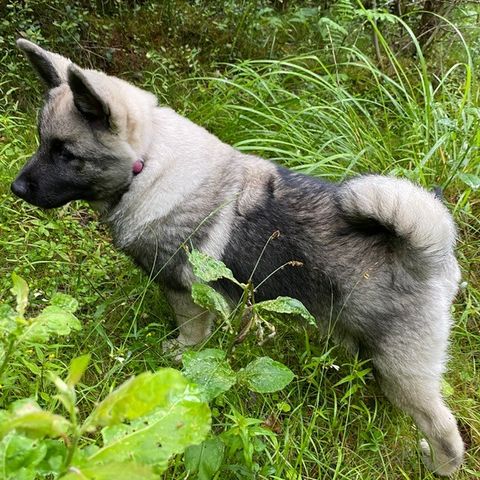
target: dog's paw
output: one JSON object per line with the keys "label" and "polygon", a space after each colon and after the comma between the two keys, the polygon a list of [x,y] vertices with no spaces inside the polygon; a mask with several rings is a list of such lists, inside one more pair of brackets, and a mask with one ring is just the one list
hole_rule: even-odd
{"label": "dog's paw", "polygon": [[180,364],[182,360],[182,354],[190,347],[187,343],[182,340],[184,340],[180,335],[179,337],[171,339],[166,340],[162,342],[162,351],[166,354],[172,357],[173,361],[178,364]]}
{"label": "dog's paw", "polygon": [[432,454],[430,446],[428,442],[428,441],[424,438],[419,441],[419,446],[422,456],[422,460],[425,465],[430,471],[434,471],[434,464],[432,456]]}
{"label": "dog's paw", "polygon": [[449,458],[444,455],[437,455],[441,458],[434,458],[431,447],[426,439],[421,439],[419,443],[419,447],[421,451],[424,464],[429,470],[438,475],[447,477],[452,475],[458,469],[460,461],[456,459]]}

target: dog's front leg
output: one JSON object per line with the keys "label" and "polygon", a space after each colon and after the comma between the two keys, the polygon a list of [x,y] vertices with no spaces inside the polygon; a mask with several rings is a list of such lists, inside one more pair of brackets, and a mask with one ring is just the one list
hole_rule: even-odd
{"label": "dog's front leg", "polygon": [[213,321],[213,315],[197,305],[192,300],[190,292],[186,291],[177,291],[168,289],[166,292],[168,299],[175,312],[179,333],[178,337],[172,342],[169,342],[169,346],[178,349],[184,349],[185,347],[198,344],[205,340],[210,334]]}

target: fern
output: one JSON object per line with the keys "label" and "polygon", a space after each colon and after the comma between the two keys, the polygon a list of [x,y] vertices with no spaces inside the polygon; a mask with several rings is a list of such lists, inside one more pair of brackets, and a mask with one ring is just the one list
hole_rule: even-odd
{"label": "fern", "polygon": [[394,23],[398,22],[398,17],[386,11],[377,9],[375,10],[371,9],[365,10],[360,9],[355,12],[357,16],[367,18],[367,20],[372,21]]}
{"label": "fern", "polygon": [[348,31],[340,24],[334,21],[328,17],[323,17],[319,19],[318,25],[322,38],[326,41],[331,40],[335,46],[341,43],[348,33]]}
{"label": "fern", "polygon": [[331,7],[331,15],[335,22],[339,24],[345,24],[349,22],[354,19],[356,9],[355,9],[353,4],[351,0],[336,0],[334,4]]}
{"label": "fern", "polygon": [[351,0],[337,0],[331,5],[328,17],[320,18],[318,25],[322,38],[329,41],[335,47],[342,44],[349,31],[349,26],[355,15],[355,9]]}

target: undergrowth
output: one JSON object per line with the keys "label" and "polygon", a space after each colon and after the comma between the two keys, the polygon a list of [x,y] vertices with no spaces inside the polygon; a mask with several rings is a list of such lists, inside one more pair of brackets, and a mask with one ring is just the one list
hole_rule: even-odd
{"label": "undergrowth", "polygon": [[[378,29],[382,63],[360,43],[359,47],[327,35],[322,51],[306,41],[296,51],[286,29],[281,36],[283,59],[267,54],[277,48],[264,29],[262,49],[252,54],[240,28],[230,51],[244,54],[215,57],[213,52],[179,54],[171,50],[184,38],[172,39],[166,56],[154,49],[138,63],[144,70],[135,82],[156,93],[160,99],[244,152],[259,154],[292,169],[336,181],[366,171],[407,177],[429,188],[440,186],[459,228],[458,255],[462,270],[462,285],[454,306],[454,323],[444,393],[459,422],[467,448],[466,463],[455,479],[476,479],[480,470],[480,355],[480,225],[479,88],[471,46],[457,31],[454,58],[444,64],[424,56],[414,36],[409,36],[416,52],[413,58],[399,58]],[[160,289],[111,246],[108,232],[98,222],[95,214],[81,201],[49,213],[30,206],[12,196],[8,185],[36,147],[34,108],[41,100],[27,91],[40,92],[33,78],[25,77],[23,60],[8,52],[8,69],[2,70],[0,109],[0,256],[0,299],[11,303],[10,274],[15,272],[29,281],[32,312],[39,312],[56,292],[74,296],[80,304],[76,314],[83,325],[80,332],[54,340],[42,347],[32,345],[27,366],[14,363],[18,375],[0,404],[1,408],[16,398],[32,398],[47,411],[57,407],[56,391],[46,372],[65,377],[71,359],[89,352],[91,364],[76,387],[80,408],[78,415],[83,421],[99,401],[133,375],[175,365],[173,357],[162,352],[161,343],[175,331],[172,312]],[[231,432],[232,452],[214,478],[315,479],[400,479],[435,478],[424,469],[415,444],[421,435],[410,420],[383,399],[366,365],[349,357],[311,329],[278,322],[275,338],[261,345],[250,335],[228,355],[231,368],[237,371],[266,354],[288,366],[297,377],[279,393],[254,393],[237,384],[211,402],[213,433]],[[183,457],[173,457],[163,478],[190,479]],[[229,350],[232,336],[219,327],[205,347]],[[301,32],[310,21],[306,10],[304,23],[287,18]],[[126,78],[136,78],[128,64],[122,68]],[[365,26],[378,24],[377,20],[364,17]]]}

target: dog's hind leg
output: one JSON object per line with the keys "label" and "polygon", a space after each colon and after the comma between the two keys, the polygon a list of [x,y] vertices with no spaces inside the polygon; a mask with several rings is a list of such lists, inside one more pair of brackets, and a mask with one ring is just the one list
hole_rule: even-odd
{"label": "dog's hind leg", "polygon": [[175,340],[176,346],[181,348],[198,344],[205,340],[211,334],[212,320],[212,314],[201,308],[193,302],[190,292],[186,291],[181,291],[167,290],[166,293],[169,301],[174,310],[179,331],[179,335]]}
{"label": "dog's hind leg", "polygon": [[389,399],[394,403],[412,416],[420,430],[425,434],[426,438],[420,441],[420,445],[425,462],[428,468],[440,475],[449,475],[455,472],[463,461],[464,447],[455,419],[441,397],[438,382],[433,382],[426,378],[396,379],[394,376],[384,377],[379,383]]}
{"label": "dog's hind leg", "polygon": [[420,443],[425,462],[429,468],[439,475],[451,475],[463,461],[464,447],[454,416],[444,402],[440,391],[441,377],[447,344],[446,338],[442,340],[436,335],[417,336],[412,332],[405,331],[402,335],[385,345],[381,352],[372,358],[380,386],[390,401],[412,416],[417,425],[426,437],[427,441],[423,440]]}

